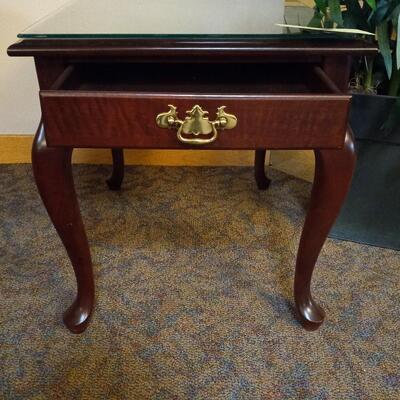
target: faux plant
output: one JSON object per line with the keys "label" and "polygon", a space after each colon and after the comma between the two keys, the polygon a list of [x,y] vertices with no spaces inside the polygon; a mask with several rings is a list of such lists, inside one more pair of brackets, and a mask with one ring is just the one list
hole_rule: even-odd
{"label": "faux plant", "polygon": [[[315,0],[315,13],[308,26],[328,28],[346,28],[359,29],[374,33],[380,49],[380,57],[368,57],[362,60],[361,68],[357,71],[353,85],[355,89],[362,87],[364,92],[374,92],[379,91],[392,96],[400,96],[400,0]],[[381,64],[385,68],[380,68]]]}

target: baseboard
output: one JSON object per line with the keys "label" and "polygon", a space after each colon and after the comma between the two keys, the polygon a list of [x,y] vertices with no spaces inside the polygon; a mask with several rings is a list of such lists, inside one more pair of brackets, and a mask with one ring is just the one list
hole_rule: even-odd
{"label": "baseboard", "polygon": [[[253,166],[254,162],[254,151],[224,151],[202,150],[190,151],[192,150],[125,150],[125,163],[128,165],[153,165],[176,166]],[[311,151],[272,151],[270,158],[273,167],[284,172],[309,181],[313,181],[314,165],[314,159]],[[34,136],[28,135],[0,135],[0,164],[8,164],[31,163],[31,147]],[[74,151],[73,158],[73,162],[77,164],[111,164],[111,152],[107,149],[79,149]]]}
{"label": "baseboard", "polygon": [[[125,150],[125,161],[127,165],[154,165],[177,166],[251,166],[254,162],[254,151],[224,151],[202,150],[190,151],[192,150]],[[0,164],[6,164],[31,163],[31,149],[33,138],[31,135],[0,135]],[[81,164],[111,164],[111,152],[107,149],[76,149],[73,154],[73,162]]]}
{"label": "baseboard", "polygon": [[276,151],[271,151],[270,162],[273,168],[302,179],[313,183],[314,178],[315,164],[315,158],[312,150],[278,150]]}

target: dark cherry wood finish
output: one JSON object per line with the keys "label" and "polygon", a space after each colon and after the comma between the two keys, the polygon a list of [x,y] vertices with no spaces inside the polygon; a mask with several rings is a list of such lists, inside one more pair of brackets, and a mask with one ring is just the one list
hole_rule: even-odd
{"label": "dark cherry wood finish", "polygon": [[113,171],[111,177],[106,181],[108,186],[112,191],[116,191],[120,190],[124,177],[124,154],[123,149],[119,148],[115,148],[117,149],[112,149],[113,167]]}
{"label": "dark cherry wood finish", "polygon": [[[46,208],[66,248],[75,272],[78,290],[76,299],[65,314],[64,321],[71,332],[80,333],[85,329],[92,313],[94,301],[94,282],[89,249],[74,188],[71,170],[71,155],[74,147],[100,147],[113,148],[113,174],[108,183],[111,189],[119,189],[123,178],[123,148],[191,148],[177,142],[176,131],[158,128],[155,124],[155,117],[159,113],[168,111],[167,104],[178,105],[181,118],[195,104],[199,104],[210,113],[211,120],[218,106],[227,105],[227,112],[238,115],[238,126],[234,130],[221,132],[216,143],[203,147],[213,149],[252,149],[256,150],[255,167],[256,181],[261,190],[267,188],[269,181],[265,174],[265,149],[314,149],[316,158],[316,170],[311,202],[301,237],[296,266],[294,290],[295,301],[300,320],[306,329],[316,329],[323,322],[324,312],[314,301],[311,294],[312,274],[320,252],[349,187],[355,160],[352,136],[346,129],[349,98],[345,93],[350,69],[350,56],[374,53],[378,50],[364,41],[348,40],[269,40],[119,39],[75,40],[57,39],[27,39],[13,45],[7,50],[10,56],[34,56],[41,92],[43,119],[35,138],[32,153],[33,168],[36,182]],[[306,81],[310,90],[300,90],[299,82],[287,82],[271,92],[267,83],[263,84],[261,74],[259,86],[245,81],[231,87],[227,79],[218,83],[221,74],[209,73],[210,85],[195,86],[179,80],[179,73],[172,82],[139,82],[139,86],[125,86],[125,82],[103,82],[105,75],[99,72],[98,65],[106,62],[121,71],[121,64],[139,65],[147,63],[160,71],[154,77],[162,75],[165,68],[184,63],[206,65],[212,70],[225,63],[227,72],[236,64],[280,63],[291,66],[300,63],[311,67],[314,75],[299,74],[300,80]],[[76,71],[83,65],[98,81],[85,82]]]}
{"label": "dark cherry wood finish", "polygon": [[315,156],[316,162],[315,175],[310,204],[300,242],[297,258],[295,277],[294,290],[297,311],[305,328],[311,330],[317,329],[323,321],[325,315],[323,310],[313,299],[311,293],[311,280],[313,271],[321,249],[336,218],[350,186],[356,159],[352,134],[349,130],[346,135],[344,147],[338,150],[315,150]]}
{"label": "dark cherry wood finish", "polygon": [[212,59],[225,59],[229,61],[236,59],[251,61],[263,59],[275,60],[285,57],[291,60],[314,61],[322,57],[337,56],[343,57],[357,55],[376,54],[377,47],[363,40],[346,40],[317,39],[310,40],[286,39],[229,39],[223,40],[183,38],[167,39],[73,39],[44,39],[26,39],[9,47],[8,52],[10,56],[46,57],[51,56],[74,58],[84,57],[99,58],[125,59],[131,57],[136,60],[153,59],[164,62],[168,59],[175,62],[180,56],[192,60],[196,59],[202,62],[208,62]]}
{"label": "dark cherry wood finish", "polygon": [[257,149],[255,152],[255,164],[254,168],[255,176],[256,183],[259,190],[267,190],[270,185],[271,181],[270,180],[267,176],[265,170],[266,150],[264,149]]}
{"label": "dark cherry wood finish", "polygon": [[35,180],[43,202],[54,225],[66,249],[74,269],[77,282],[77,297],[73,303],[64,315],[64,321],[67,327],[74,333],[80,333],[85,330],[90,319],[94,304],[94,283],[90,251],[74,187],[71,165],[72,148],[51,148],[47,146],[43,125],[41,122],[35,137],[32,150],[32,163]]}
{"label": "dark cherry wood finish", "polygon": [[[156,124],[156,115],[168,111],[168,104],[173,104],[179,108],[181,117],[196,104],[209,111],[211,120],[219,106],[223,105],[227,106],[227,112],[232,113],[238,117],[238,124],[235,129],[221,132],[217,141],[201,148],[218,149],[247,149],[266,148],[270,149],[293,148],[340,148],[343,143],[343,133],[346,128],[350,97],[334,95],[229,95],[213,96],[198,94],[187,95],[148,93],[67,92],[63,91],[41,91],[41,101],[47,139],[49,146],[90,147],[108,148],[111,142],[116,147],[131,148],[185,149],[189,147],[176,140],[176,133],[172,130],[159,128]],[[297,114],[296,119],[288,116]]]}

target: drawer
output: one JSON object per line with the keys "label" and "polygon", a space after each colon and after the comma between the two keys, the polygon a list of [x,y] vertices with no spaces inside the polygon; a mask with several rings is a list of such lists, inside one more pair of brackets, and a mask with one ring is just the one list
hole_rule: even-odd
{"label": "drawer", "polygon": [[40,91],[41,105],[48,146],[150,148],[180,149],[191,148],[230,149],[253,149],[338,148],[343,145],[347,122],[350,96],[340,94],[318,66],[302,64],[112,64],[93,63],[70,65],[58,79],[51,90]]}

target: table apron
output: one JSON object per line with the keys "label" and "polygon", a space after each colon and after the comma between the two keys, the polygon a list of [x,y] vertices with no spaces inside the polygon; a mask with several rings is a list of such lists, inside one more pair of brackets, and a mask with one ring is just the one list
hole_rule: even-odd
{"label": "table apron", "polygon": [[[49,146],[62,146],[96,148],[114,147],[135,148],[174,149],[201,148],[206,149],[254,149],[261,148],[276,149],[339,148],[343,146],[347,124],[350,96],[344,95],[193,95],[135,93],[85,92],[44,90],[40,94],[46,137]],[[226,112],[235,115],[239,121],[233,130],[220,130],[216,141],[210,144],[195,146],[182,143],[177,139],[176,129],[162,129],[156,125],[156,115],[168,111],[170,104],[177,107],[179,117],[184,120],[187,111],[192,109],[194,105],[200,105],[202,109],[209,112],[210,121],[215,120],[217,108],[226,105]]]}

